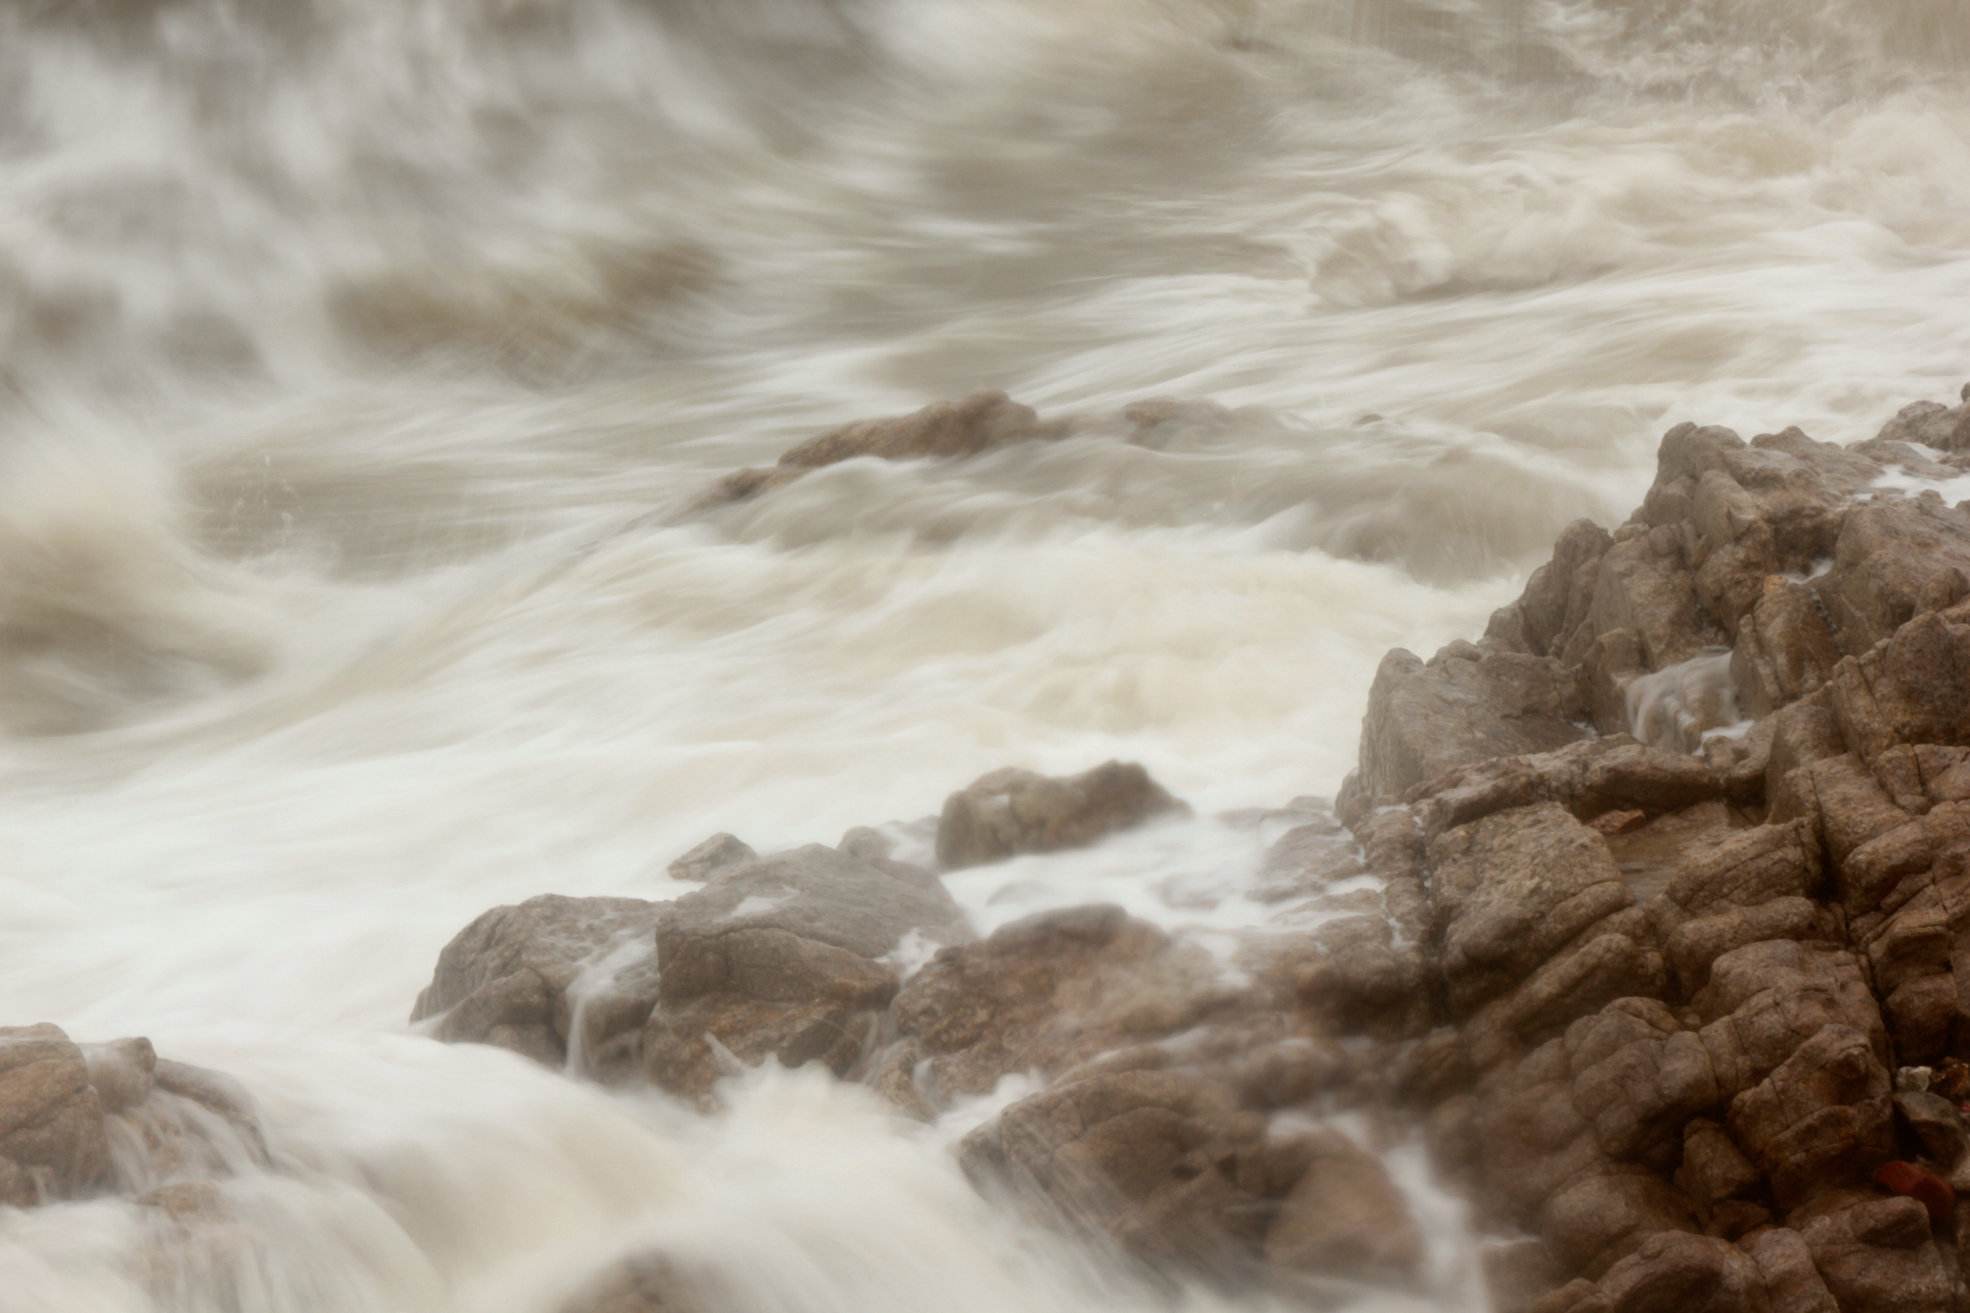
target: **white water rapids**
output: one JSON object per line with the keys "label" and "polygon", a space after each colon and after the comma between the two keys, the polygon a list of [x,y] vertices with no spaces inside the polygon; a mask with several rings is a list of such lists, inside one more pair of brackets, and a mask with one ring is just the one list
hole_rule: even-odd
{"label": "white water rapids", "polygon": [[[588,1274],[651,1243],[718,1268],[742,1313],[1261,1308],[1224,1292],[1156,1290],[976,1199],[943,1147],[954,1129],[901,1127],[871,1098],[807,1073],[761,1073],[715,1118],[583,1085],[498,1051],[418,1039],[404,1021],[445,940],[484,908],[547,891],[671,896],[665,863],[717,829],[768,850],[923,814],[985,769],[1138,759],[1199,815],[1077,856],[989,869],[950,882],[981,923],[1096,897],[1211,931],[1262,915],[1240,892],[1266,837],[1213,816],[1333,790],[1352,761],[1367,684],[1382,652],[1475,634],[1572,518],[1619,519],[1647,485],[1659,432],[1680,419],[1861,439],[1907,399],[1954,399],[1970,361],[1970,0],[21,0],[0,12],[0,1023],[57,1022],[80,1040],[147,1034],[165,1055],[230,1071],[253,1092],[281,1171],[231,1182],[233,1242],[143,1267],[145,1212],[113,1199],[0,1216],[0,1311],[547,1312]],[[848,463],[716,515],[679,514],[710,480],[845,420],[899,412],[981,387],[1091,421],[1080,436],[947,465]],[[1408,1164],[1439,1253],[1425,1308],[1480,1309],[1458,1213]],[[1144,448],[1102,435],[1121,407],[1157,395],[1209,402]]]}

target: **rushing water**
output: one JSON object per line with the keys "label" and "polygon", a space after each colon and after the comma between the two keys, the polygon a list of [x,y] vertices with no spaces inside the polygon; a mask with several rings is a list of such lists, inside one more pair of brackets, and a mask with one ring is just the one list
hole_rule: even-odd
{"label": "rushing water", "polygon": [[[1095,896],[1214,930],[1259,917],[1240,892],[1262,838],[1212,814],[1332,790],[1350,763],[1367,682],[1382,651],[1472,633],[1572,517],[1618,518],[1648,481],[1656,434],[1680,418],[1859,439],[1904,399],[1953,396],[1970,370],[1970,0],[21,0],[0,12],[0,1022],[56,1021],[83,1039],[148,1033],[167,1054],[235,1072],[258,1099],[282,1172],[235,1182],[236,1244],[170,1248],[162,1283],[142,1210],[107,1201],[0,1218],[0,1310],[542,1311],[609,1257],[652,1244],[720,1268],[748,1313],[1133,1309],[1167,1297],[987,1209],[942,1151],[953,1128],[899,1129],[871,1100],[804,1073],[756,1076],[718,1119],[583,1086],[500,1053],[413,1038],[403,1020],[445,939],[484,907],[545,891],[666,896],[665,862],[718,828],[768,849],[935,810],[944,793],[990,767],[1141,759],[1202,817],[1087,854],[953,881],[981,921]],[[951,466],[838,466],[744,508],[684,514],[708,480],[834,424],[984,387],[1081,420],[1077,437]],[[1458,1214],[1407,1164],[1439,1248],[1431,1306],[1476,1308]],[[1117,437],[1120,408],[1155,395],[1205,401],[1143,447]]]}

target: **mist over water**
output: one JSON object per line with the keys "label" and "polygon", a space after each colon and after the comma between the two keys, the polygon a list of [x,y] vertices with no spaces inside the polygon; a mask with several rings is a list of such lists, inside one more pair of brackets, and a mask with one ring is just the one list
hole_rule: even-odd
{"label": "mist over water", "polygon": [[[0,1022],[56,1021],[79,1039],[148,1034],[165,1054],[232,1072],[258,1100],[277,1168],[228,1185],[240,1222],[217,1249],[166,1244],[145,1211],[111,1199],[0,1218],[0,1309],[544,1312],[616,1257],[655,1246],[718,1271],[738,1311],[1262,1309],[1259,1297],[1157,1288],[976,1198],[944,1150],[954,1128],[899,1127],[871,1096],[802,1071],[748,1077],[717,1118],[576,1083],[500,1052],[418,1039],[403,1021],[445,940],[484,908],[545,892],[672,897],[666,862],[718,829],[767,850],[933,813],[947,792],[1002,764],[1069,772],[1114,755],[1140,760],[1198,813],[1083,854],[1018,862],[949,882],[980,925],[1097,898],[1202,934],[1264,920],[1245,892],[1270,833],[1216,817],[1337,787],[1380,654],[1474,634],[1573,518],[1620,519],[1647,485],[1660,431],[1682,419],[1859,440],[1906,399],[1953,398],[1970,365],[1970,0],[316,0],[38,0],[0,15]],[[908,410],[984,386],[1075,422],[1072,437],[943,465],[847,462],[742,506],[690,513],[707,484],[839,422]],[[1404,1179],[1433,1222],[1432,1288],[1362,1306],[1479,1309],[1460,1210],[1407,1158]],[[1127,441],[1126,406],[1181,398],[1148,442]]]}

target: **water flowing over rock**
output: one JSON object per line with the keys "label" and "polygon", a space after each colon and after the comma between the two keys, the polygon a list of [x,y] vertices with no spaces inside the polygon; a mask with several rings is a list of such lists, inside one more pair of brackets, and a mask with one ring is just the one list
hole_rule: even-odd
{"label": "water flowing over rock", "polygon": [[126,1039],[103,1044],[76,1045],[61,1028],[45,1023],[23,1027],[0,1027],[0,1206],[25,1207],[81,1199],[110,1191],[168,1208],[174,1196],[247,1166],[265,1166],[269,1156],[248,1097],[220,1074],[158,1058],[148,1039]]}
{"label": "water flowing over rock", "polygon": [[1042,422],[1036,412],[997,391],[981,391],[954,402],[936,402],[908,415],[854,422],[822,434],[785,452],[773,467],[743,469],[725,477],[704,498],[700,505],[711,506],[746,500],[784,486],[814,469],[865,456],[883,460],[952,459],[973,456],[1006,444],[1058,438],[1067,431],[1061,422]]}

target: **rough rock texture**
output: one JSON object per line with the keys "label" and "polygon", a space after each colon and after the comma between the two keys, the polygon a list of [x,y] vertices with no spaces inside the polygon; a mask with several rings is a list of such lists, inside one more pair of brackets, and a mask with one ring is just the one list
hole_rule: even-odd
{"label": "rough rock texture", "polygon": [[[1640,511],[1612,534],[1577,525],[1480,642],[1454,645],[1429,663],[1395,652],[1377,678],[1342,813],[1390,889],[1388,912],[1420,903],[1419,992],[1430,1000],[1427,1025],[1396,1032],[1402,1095],[1426,1121],[1439,1162],[1478,1195],[1481,1214],[1536,1235],[1563,1282],[1536,1305],[1546,1313],[1659,1310],[1873,1310],[1970,1308],[1954,1202],[1966,1179],[1962,1109],[1936,1092],[1970,1046],[1970,997],[1955,980],[1970,943],[1970,513],[1897,485],[1963,474],[1970,406],[1906,409],[1876,440],[1848,449],[1813,442],[1793,429],[1746,443],[1724,430],[1680,426],[1663,440],[1658,477]],[[1749,724],[1710,734],[1718,715],[1674,702],[1718,678]],[[1366,1011],[1331,1010],[1338,1029],[1376,1034]],[[1643,705],[1690,734],[1629,722]]]}
{"label": "rough rock texture", "polygon": [[725,477],[702,499],[701,506],[712,506],[746,500],[791,482],[812,470],[862,456],[890,460],[963,458],[1011,443],[1058,438],[1066,432],[1065,424],[1042,421],[1033,409],[1010,400],[1002,391],[981,391],[954,402],[937,402],[909,415],[855,422],[823,434],[784,452],[773,467],[743,469]]}
{"label": "rough rock texture", "polygon": [[1049,852],[1086,845],[1110,833],[1185,807],[1135,763],[1109,762],[1074,777],[1049,777],[1013,767],[991,772],[948,798],[939,821],[936,844],[938,861],[947,870],[1001,860],[1018,854]]}
{"label": "rough rock texture", "polygon": [[27,1207],[112,1192],[134,1197],[198,1186],[250,1164],[265,1165],[268,1154],[246,1093],[218,1073],[158,1059],[148,1039],[126,1039],[98,1045],[77,1045],[57,1026],[0,1027],[0,1206]]}

